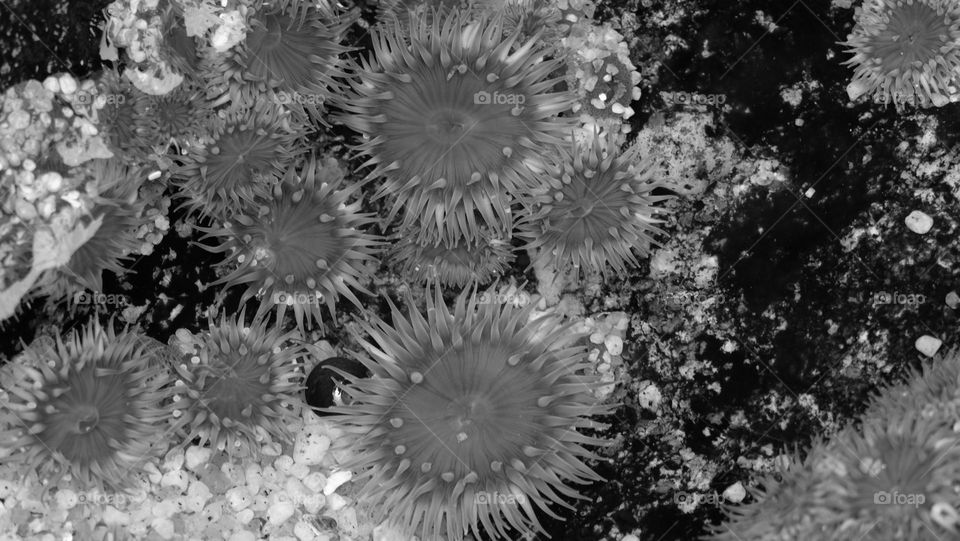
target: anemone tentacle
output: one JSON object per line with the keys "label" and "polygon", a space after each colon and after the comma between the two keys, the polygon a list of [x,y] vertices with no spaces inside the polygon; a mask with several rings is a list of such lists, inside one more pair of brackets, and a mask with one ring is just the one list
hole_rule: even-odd
{"label": "anemone tentacle", "polygon": [[400,234],[401,240],[393,249],[389,257],[397,264],[402,274],[416,282],[425,283],[431,281],[436,281],[446,286],[463,287],[471,283],[487,284],[497,276],[503,274],[514,258],[509,237],[504,237],[496,232],[485,231],[480,234],[477,241],[472,242],[465,239],[454,245],[443,242],[438,245],[422,245],[415,241],[411,235]]}
{"label": "anemone tentacle", "polygon": [[341,467],[361,469],[360,497],[386,513],[390,521],[425,540],[444,535],[451,541],[461,541],[468,532],[477,538],[510,537],[543,530],[536,516],[538,511],[560,518],[550,507],[555,504],[571,508],[564,498],[578,498],[577,491],[566,483],[584,484],[601,479],[583,460],[599,458],[587,447],[606,445],[606,441],[579,432],[597,425],[588,417],[609,412],[612,407],[598,403],[591,393],[600,378],[581,374],[589,369],[584,347],[575,345],[581,337],[551,315],[531,319],[533,305],[523,308],[480,301],[475,290],[459,296],[451,313],[438,288],[427,295],[426,318],[415,309],[408,295],[409,316],[392,305],[392,325],[377,319],[360,325],[367,336],[356,337],[373,359],[357,356],[373,375],[363,379],[343,372],[351,405],[330,408],[330,412],[342,414],[343,425],[354,435],[355,458]]}
{"label": "anemone tentacle", "polygon": [[516,34],[505,35],[502,17],[478,16],[457,9],[437,14],[429,20],[409,14],[409,24],[386,23],[373,30],[373,54],[353,68],[352,92],[341,100],[346,113],[336,117],[367,139],[355,149],[368,158],[364,165],[373,166],[366,179],[382,179],[376,197],[393,197],[389,221],[402,212],[402,230],[421,222],[420,243],[454,243],[461,237],[474,242],[482,225],[506,234],[511,198],[531,187],[525,161],[537,155],[544,145],[562,142],[572,120],[556,116],[572,107],[575,98],[567,91],[555,89],[562,79],[553,77],[563,65],[563,59],[550,58],[534,38],[520,44]]}

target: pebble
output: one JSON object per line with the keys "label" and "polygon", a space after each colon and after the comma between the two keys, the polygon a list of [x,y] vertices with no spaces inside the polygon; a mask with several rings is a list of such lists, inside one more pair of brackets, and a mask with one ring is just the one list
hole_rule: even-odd
{"label": "pebble", "polygon": [[317,514],[323,508],[326,503],[326,498],[321,494],[313,494],[303,498],[302,503],[306,512],[312,514]]}
{"label": "pebble", "polygon": [[185,454],[183,450],[178,448],[167,453],[161,466],[162,469],[166,472],[181,470],[185,459]]}
{"label": "pebble", "polygon": [[60,89],[64,94],[68,95],[73,94],[77,90],[78,86],[76,81],[71,75],[67,74],[62,74],[59,79],[59,85]]}
{"label": "pebble", "polygon": [[282,524],[292,517],[295,511],[295,507],[293,503],[289,501],[279,501],[270,505],[267,511],[267,516],[269,523],[275,526]]}
{"label": "pebble", "polygon": [[952,309],[956,309],[960,304],[960,296],[956,291],[952,291],[947,294],[945,301],[948,307]]}
{"label": "pebble", "polygon": [[929,335],[924,335],[917,339],[915,343],[916,349],[928,357],[933,357],[937,352],[942,344],[942,340]]}
{"label": "pebble", "polygon": [[724,489],[723,496],[729,501],[735,503],[739,503],[745,498],[746,494],[745,488],[741,482],[738,482]]}
{"label": "pebble", "polygon": [[313,541],[317,536],[316,530],[309,524],[303,521],[298,521],[294,527],[294,533],[300,541]]}
{"label": "pebble", "polygon": [[609,335],[604,339],[604,343],[607,350],[611,355],[620,355],[623,350],[623,340],[619,336],[613,335]]}
{"label": "pebble", "polygon": [[331,439],[322,433],[322,426],[318,424],[313,425],[305,425],[297,434],[294,445],[293,458],[295,462],[309,466],[317,465],[321,464],[331,444]]}
{"label": "pebble", "polygon": [[173,539],[175,532],[175,528],[173,522],[166,518],[156,518],[151,522],[151,526],[162,539]]}
{"label": "pebble", "polygon": [[283,455],[274,460],[274,468],[280,472],[285,474],[289,472],[294,462],[293,458],[287,455]]}
{"label": "pebble", "polygon": [[191,483],[187,493],[185,504],[186,509],[194,513],[200,513],[203,509],[207,501],[213,496],[208,487],[202,481],[195,481]]}
{"label": "pebble", "polygon": [[229,538],[229,541],[257,541],[257,537],[252,532],[244,530],[239,530],[232,533]]}
{"label": "pebble", "polygon": [[43,82],[43,86],[48,90],[55,93],[60,91],[60,84],[58,79],[53,76],[48,76]]}
{"label": "pebble", "polygon": [[208,462],[212,455],[212,450],[208,448],[196,446],[191,446],[186,451],[184,456],[187,469],[195,472],[199,467]]}
{"label": "pebble", "polygon": [[101,516],[101,520],[108,525],[122,525],[127,524],[131,521],[129,514],[125,512],[122,512],[115,507],[108,504],[104,509]]}
{"label": "pebble", "polygon": [[333,473],[329,476],[323,490],[324,495],[329,496],[335,492],[341,485],[349,481],[353,475],[351,471],[347,470],[341,470]]}
{"label": "pebble", "polygon": [[247,466],[244,473],[246,480],[246,484],[251,494],[255,495],[259,492],[262,485],[262,469],[258,464],[254,463]]}
{"label": "pebble", "polygon": [[332,511],[336,511],[344,507],[348,504],[347,500],[341,496],[337,494],[331,494],[326,499],[328,509]]}
{"label": "pebble", "polygon": [[930,231],[933,225],[933,219],[928,215],[920,211],[913,211],[906,217],[905,222],[908,228],[915,233],[920,234],[925,234]]}
{"label": "pebble", "polygon": [[244,509],[237,513],[236,516],[237,520],[242,524],[245,524],[249,522],[254,518],[255,514],[253,510],[248,508],[249,509]]}
{"label": "pebble", "polygon": [[234,511],[241,511],[249,507],[252,503],[253,499],[249,491],[242,487],[234,487],[226,492],[225,496],[228,503]]}
{"label": "pebble", "polygon": [[175,471],[170,471],[164,474],[160,482],[161,486],[176,487],[182,492],[186,491],[189,484],[189,480],[187,474],[182,471],[179,470]]}
{"label": "pebble", "polygon": [[594,332],[596,333],[591,334],[590,339],[591,342],[598,345],[605,342],[604,341],[605,337],[603,333],[599,332]]}
{"label": "pebble", "polygon": [[648,382],[641,382],[641,388],[638,394],[638,401],[641,407],[653,411],[657,410],[662,400],[662,394],[655,384]]}
{"label": "pebble", "polygon": [[78,495],[74,491],[67,489],[57,491],[56,498],[58,506],[63,509],[70,509],[77,505],[78,501]]}

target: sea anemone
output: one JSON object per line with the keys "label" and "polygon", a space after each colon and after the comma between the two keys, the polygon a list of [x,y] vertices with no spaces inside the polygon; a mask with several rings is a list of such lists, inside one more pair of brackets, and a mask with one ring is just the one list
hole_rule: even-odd
{"label": "sea anemone", "polygon": [[509,237],[504,237],[495,232],[480,235],[478,240],[473,242],[462,239],[458,244],[452,246],[443,241],[438,245],[421,245],[408,235],[400,235],[402,239],[392,251],[390,257],[400,268],[400,272],[406,277],[416,282],[425,283],[429,281],[437,281],[445,286],[463,287],[470,283],[487,284],[497,276],[502,274],[514,258],[511,248]]}
{"label": "sea anemone", "polygon": [[147,462],[164,453],[167,440],[162,434],[168,425],[170,410],[164,403],[170,397],[167,375],[151,357],[139,335],[128,331],[115,333],[111,327],[103,328],[95,319],[66,339],[58,338],[54,345],[30,345],[21,357],[5,367],[11,373],[1,379],[5,393],[0,393],[5,430],[0,431],[0,444],[14,454],[6,459],[19,461],[54,482],[68,473],[86,486],[118,488]]}
{"label": "sea anemone", "polygon": [[958,92],[960,85],[960,4],[953,0],[865,0],[864,5],[856,10],[856,25],[845,43],[853,57],[843,63],[854,67],[854,77],[847,87],[848,96],[853,100],[870,93],[884,103],[893,103],[899,110],[905,103],[925,107],[946,105]]}
{"label": "sea anemone", "polygon": [[98,82],[96,95],[84,93],[82,97],[83,101],[93,101],[104,106],[97,113],[98,125],[105,134],[105,139],[112,151],[128,161],[141,161],[152,153],[155,139],[149,130],[150,126],[143,124],[140,113],[146,95],[142,93],[116,71],[108,69],[103,72]]}
{"label": "sea anemone", "polygon": [[606,132],[602,135],[595,132],[582,142],[576,141],[557,150],[558,165],[543,164],[541,176],[543,180],[542,186],[523,199],[531,209],[530,216],[521,223],[522,236],[528,237],[527,249],[540,251],[538,255],[558,267],[571,265],[584,271],[598,271],[605,274],[608,266],[620,274],[626,273],[627,264],[638,265],[634,250],[646,255],[650,244],[656,244],[653,235],[663,233],[655,224],[662,222],[655,217],[666,210],[654,205],[671,197],[667,195],[653,195],[656,188],[666,188],[660,181],[652,178],[655,169],[652,161],[640,155],[636,147],[622,152],[619,137]]}
{"label": "sea anemone", "polygon": [[208,125],[211,121],[211,111],[203,90],[192,83],[186,81],[171,92],[160,96],[146,96],[140,106],[138,122],[146,127],[156,140],[158,145],[174,145],[179,149],[185,149],[198,143],[201,138],[208,134]]}
{"label": "sea anemone", "polygon": [[184,19],[184,12],[179,2],[163,0],[160,18],[160,34],[161,40],[158,47],[158,52],[162,61],[173,68],[176,72],[190,79],[196,77],[201,65],[201,57],[195,38],[187,34],[186,23]]}
{"label": "sea anemone", "polygon": [[330,1],[281,0],[277,2],[256,2],[257,7],[249,19],[249,29],[244,42],[227,53],[213,72],[229,85],[229,92],[233,98],[247,104],[261,96],[264,89],[271,89],[281,94],[272,94],[280,101],[285,95],[291,103],[286,103],[310,112],[313,119],[319,119],[319,107],[332,94],[339,92],[337,78],[343,75],[340,54],[350,50],[339,43],[343,35],[355,19],[355,13],[340,13]]}
{"label": "sea anemone", "polygon": [[256,198],[267,198],[283,173],[300,153],[297,139],[304,128],[279,106],[263,103],[251,109],[232,109],[215,117],[207,145],[190,148],[180,167],[174,172],[176,181],[182,186],[189,210],[215,217],[226,217],[245,202],[252,203]]}
{"label": "sea anemone", "polygon": [[247,284],[243,302],[255,296],[263,295],[262,311],[278,306],[281,319],[287,306],[292,307],[298,326],[303,330],[305,315],[308,323],[321,321],[321,305],[325,303],[331,316],[335,316],[335,301],[340,295],[361,306],[352,290],[365,291],[359,280],[373,272],[368,263],[376,261],[374,254],[381,243],[375,236],[361,232],[361,228],[374,221],[371,216],[359,213],[360,202],[347,203],[357,189],[357,184],[342,189],[343,172],[332,158],[322,163],[312,158],[299,169],[291,167],[280,184],[274,188],[272,197],[264,202],[256,214],[237,214],[221,229],[205,229],[206,239],[219,239],[218,245],[205,247],[211,252],[230,253],[223,264],[237,267],[218,281],[230,287]]}
{"label": "sea anemone", "polygon": [[245,314],[242,310],[236,322],[222,317],[220,323],[211,322],[208,330],[179,345],[184,354],[182,362],[173,365],[178,378],[173,386],[174,416],[178,430],[185,433],[185,444],[199,437],[201,446],[207,444],[232,456],[259,456],[260,445],[269,439],[274,442],[290,442],[288,425],[297,419],[303,404],[299,397],[302,377],[299,367],[305,350],[296,332],[283,333],[277,328],[268,328],[263,318],[257,318],[248,326],[244,326]]}
{"label": "sea anemone", "polygon": [[459,295],[452,315],[437,290],[427,298],[426,319],[412,307],[407,318],[392,304],[392,325],[380,320],[360,324],[377,345],[357,336],[374,360],[359,357],[373,375],[369,379],[340,374],[350,382],[344,389],[352,404],[333,408],[348,432],[356,433],[354,459],[341,467],[359,470],[360,498],[386,513],[393,524],[425,540],[444,535],[451,541],[459,541],[469,532],[481,540],[494,536],[518,539],[509,529],[525,534],[543,530],[537,518],[537,510],[559,519],[549,505],[558,504],[573,509],[562,497],[579,498],[578,492],[565,483],[585,484],[600,479],[583,461],[599,458],[584,446],[604,445],[606,441],[582,434],[578,429],[597,426],[589,417],[608,412],[611,407],[597,403],[591,392],[600,380],[580,373],[590,370],[584,347],[574,344],[581,337],[550,315],[531,319],[532,305],[520,310],[509,304],[480,303],[475,290]]}
{"label": "sea anemone", "polygon": [[83,166],[89,170],[87,174],[97,179],[100,192],[90,213],[89,220],[101,223],[93,236],[76,250],[65,265],[49,271],[47,276],[42,279],[37,294],[57,299],[66,297],[70,301],[73,293],[83,288],[96,292],[102,292],[102,276],[105,271],[121,274],[125,271],[125,261],[140,251],[145,241],[137,237],[138,229],[149,225],[154,219],[144,214],[145,202],[138,198],[138,188],[148,177],[148,169],[127,165],[116,158],[94,160]]}
{"label": "sea anemone", "polygon": [[369,158],[365,165],[375,165],[367,179],[383,178],[376,197],[394,196],[390,221],[403,209],[402,229],[410,229],[416,221],[422,223],[420,243],[456,242],[460,238],[475,241],[479,232],[476,215],[490,228],[508,234],[509,196],[529,188],[525,161],[541,152],[544,144],[559,142],[570,123],[555,116],[571,107],[574,98],[567,92],[552,92],[559,79],[550,78],[563,64],[562,59],[548,58],[534,39],[518,45],[516,35],[504,36],[502,19],[484,15],[475,20],[459,9],[436,16],[431,24],[411,14],[407,33],[397,21],[382,25],[373,31],[373,54],[355,69],[356,75],[351,81],[354,93],[344,98],[342,107],[350,113],[338,117],[368,139],[356,149]]}

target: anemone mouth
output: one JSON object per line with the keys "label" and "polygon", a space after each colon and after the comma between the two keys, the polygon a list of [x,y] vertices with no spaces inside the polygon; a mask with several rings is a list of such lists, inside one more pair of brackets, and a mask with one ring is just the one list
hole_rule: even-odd
{"label": "anemone mouth", "polygon": [[202,445],[208,444],[231,455],[259,456],[260,442],[267,436],[276,441],[289,442],[290,436],[287,424],[297,417],[302,406],[298,394],[301,388],[298,368],[304,349],[292,341],[296,333],[283,333],[275,328],[268,328],[261,318],[257,317],[249,327],[242,327],[245,316],[242,311],[237,321],[228,321],[224,316],[218,324],[211,322],[210,328],[191,344],[192,349],[185,354],[184,362],[174,366],[177,374],[174,418],[178,419],[176,429],[186,433],[185,442],[200,437]]}
{"label": "anemone mouth", "polygon": [[858,9],[857,24],[845,43],[854,56],[844,63],[855,68],[854,78],[847,89],[852,100],[864,94],[874,94],[887,103],[893,102],[900,109],[905,103],[924,107],[944,105],[950,101],[949,94],[955,93],[960,77],[960,5],[942,0],[918,0],[911,2],[898,2],[891,0],[871,0]]}
{"label": "anemone mouth", "polygon": [[532,306],[523,309],[480,302],[475,293],[458,297],[452,314],[443,301],[438,287],[427,299],[426,318],[411,307],[408,317],[393,306],[392,325],[378,319],[362,326],[375,343],[358,338],[374,360],[360,358],[373,375],[369,380],[343,374],[349,382],[344,391],[353,399],[351,405],[330,408],[357,437],[354,445],[358,456],[346,468],[363,465],[361,497],[386,510],[389,519],[405,530],[430,540],[440,535],[459,541],[468,532],[479,538],[498,536],[517,538],[518,533],[542,531],[534,508],[555,517],[550,504],[569,506],[560,495],[576,498],[577,492],[565,483],[587,483],[600,478],[581,460],[596,457],[584,446],[603,445],[604,441],[581,434],[577,429],[595,426],[587,417],[611,410],[597,403],[590,393],[598,378],[580,375],[585,366],[583,348],[572,345],[579,337],[551,316],[531,320]]}
{"label": "anemone mouth", "polygon": [[485,226],[503,231],[509,203],[489,205],[490,197],[511,196],[530,187],[532,181],[525,163],[545,144],[558,144],[572,121],[556,116],[573,106],[573,94],[554,91],[561,80],[549,78],[564,64],[562,58],[542,58],[545,53],[533,40],[520,44],[516,35],[504,35],[502,20],[457,9],[434,13],[434,23],[409,12],[406,26],[397,19],[374,29],[374,54],[361,66],[356,66],[352,94],[344,98],[342,108],[350,113],[337,118],[369,139],[356,148],[369,157],[367,164],[374,166],[367,179],[383,179],[376,197],[395,196],[390,221],[402,211],[402,228],[409,229],[417,220],[422,222],[420,243],[457,242],[459,238],[475,241],[478,231],[473,221],[474,209],[479,209]]}
{"label": "anemone mouth", "polygon": [[667,211],[655,204],[671,198],[666,195],[654,195],[655,189],[667,187],[652,176],[652,162],[640,156],[635,147],[626,151],[620,151],[619,139],[613,136],[596,134],[584,144],[574,142],[571,148],[558,148],[560,167],[546,167],[542,189],[524,198],[534,215],[522,224],[523,235],[528,238],[527,249],[540,251],[540,257],[559,267],[574,266],[585,272],[590,271],[606,274],[608,266],[621,275],[627,271],[627,264],[638,265],[634,250],[646,255],[650,246],[658,244],[653,236],[664,232],[654,225],[660,221],[657,216]]}
{"label": "anemone mouth", "polygon": [[146,348],[142,337],[127,331],[117,334],[110,328],[104,329],[95,320],[65,340],[61,338],[52,346],[33,344],[25,350],[24,357],[8,365],[13,377],[3,384],[9,398],[4,403],[4,427],[0,432],[0,442],[15,452],[9,460],[21,462],[55,481],[69,472],[90,488],[106,485],[119,489],[132,472],[140,470],[144,464],[162,453],[163,447],[147,442],[156,441],[155,435],[165,428],[169,411],[164,404],[169,397],[168,379],[159,362],[154,362],[156,352]]}
{"label": "anemone mouth", "polygon": [[210,110],[201,90],[190,83],[185,82],[172,92],[162,96],[150,96],[146,99],[140,112],[142,119],[150,128],[150,132],[155,134],[158,141],[162,143],[173,142],[181,145],[188,140],[195,142],[205,130],[205,123],[210,121]]}
{"label": "anemone mouth", "polygon": [[295,121],[277,106],[262,105],[253,109],[232,111],[214,121],[214,134],[208,145],[191,148],[182,165],[175,174],[184,188],[189,208],[204,215],[224,218],[242,206],[268,197],[285,170],[299,154],[298,130],[306,131],[303,125]]}
{"label": "anemone mouth", "polygon": [[359,307],[360,303],[352,291],[366,291],[359,281],[373,272],[368,264],[377,261],[374,256],[381,243],[376,237],[360,230],[374,221],[370,215],[359,213],[359,202],[349,202],[358,187],[342,187],[342,172],[334,160],[322,163],[312,158],[299,169],[291,167],[280,184],[275,187],[272,197],[265,201],[257,215],[237,214],[225,228],[206,230],[207,238],[218,238],[221,244],[206,248],[215,252],[231,252],[224,263],[236,268],[217,282],[231,286],[247,284],[244,301],[255,296],[264,296],[263,310],[279,307],[281,317],[287,307],[292,307],[299,327],[321,321],[321,306],[325,304],[331,316],[335,316],[335,301],[342,295]]}

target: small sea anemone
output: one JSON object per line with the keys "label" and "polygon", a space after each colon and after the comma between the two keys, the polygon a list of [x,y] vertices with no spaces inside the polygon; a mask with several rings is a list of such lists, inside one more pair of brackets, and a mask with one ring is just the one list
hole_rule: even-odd
{"label": "small sea anemone", "polygon": [[195,144],[209,132],[207,126],[211,121],[211,111],[204,95],[204,91],[189,81],[185,81],[171,92],[160,96],[146,96],[143,100],[138,114],[140,123],[148,128],[159,146],[165,145],[166,149],[172,144],[180,148],[187,148]]}
{"label": "small sea anemone", "polygon": [[11,372],[0,379],[3,385],[0,400],[2,404],[0,445],[13,453],[7,460],[19,461],[54,481],[69,473],[86,486],[118,488],[147,462],[164,453],[167,439],[163,437],[171,412],[164,404],[170,397],[168,379],[159,362],[154,362],[140,335],[127,331],[116,334],[111,327],[103,328],[95,319],[65,340],[59,337],[54,345],[30,345],[21,357],[3,368]]}
{"label": "small sea anemone", "polygon": [[175,172],[176,181],[182,186],[189,208],[208,216],[226,217],[245,202],[252,203],[255,199],[268,197],[282,174],[300,153],[297,141],[303,128],[277,105],[261,104],[251,109],[232,109],[215,117],[209,141],[203,146],[190,148],[181,165]]}
{"label": "small sea anemone", "polygon": [[367,379],[341,373],[350,383],[343,389],[351,404],[332,408],[348,431],[356,433],[354,460],[342,467],[360,470],[358,479],[367,480],[360,490],[360,498],[387,513],[392,523],[424,540],[444,535],[451,541],[461,541],[468,532],[481,539],[501,536],[513,539],[543,529],[537,518],[538,510],[559,519],[549,505],[558,504],[573,509],[562,497],[577,498],[579,493],[565,483],[585,484],[600,479],[582,460],[599,458],[584,446],[604,445],[606,441],[582,434],[578,429],[596,426],[589,416],[607,413],[611,407],[597,403],[591,392],[600,380],[580,373],[589,369],[584,348],[574,344],[581,337],[549,315],[531,319],[532,305],[520,310],[509,304],[480,303],[475,291],[458,296],[452,315],[437,290],[427,298],[426,319],[411,306],[408,318],[392,305],[392,326],[381,320],[361,324],[377,345],[358,337],[373,359],[359,358],[374,375]]}
{"label": "small sea anemone", "polygon": [[97,112],[98,126],[106,135],[105,139],[112,151],[128,161],[140,161],[152,153],[154,140],[148,126],[143,123],[139,113],[146,95],[139,91],[124,77],[114,70],[106,69],[98,80],[96,96],[84,92],[83,99],[104,105]]}
{"label": "small sea anemone", "polygon": [[843,63],[854,67],[854,77],[847,87],[849,98],[854,101],[861,96],[871,94],[884,103],[894,103],[898,109],[907,104],[925,107],[946,105],[958,92],[960,85],[960,4],[953,0],[867,0],[856,11],[856,25],[845,43],[853,57]]}
{"label": "small sea anemone", "polygon": [[420,243],[456,242],[460,238],[475,241],[480,229],[475,219],[478,214],[486,227],[505,233],[510,196],[529,188],[525,160],[541,153],[543,144],[558,143],[571,124],[555,116],[571,107],[574,100],[569,92],[553,92],[560,79],[550,78],[563,64],[561,59],[549,58],[534,39],[518,45],[516,35],[504,36],[502,19],[455,10],[435,16],[432,24],[411,14],[408,27],[395,21],[374,29],[372,57],[356,68],[356,77],[350,81],[355,93],[344,98],[342,107],[350,113],[338,118],[368,139],[356,148],[368,157],[367,165],[375,165],[367,179],[383,178],[376,197],[394,196],[390,219],[403,210],[403,230],[422,223]]}
{"label": "small sea anemone", "polygon": [[259,456],[260,445],[269,439],[275,442],[290,442],[288,425],[297,419],[303,405],[300,397],[302,374],[298,369],[305,350],[296,332],[284,333],[273,327],[268,328],[263,318],[257,318],[248,326],[244,326],[245,314],[242,310],[236,322],[222,317],[219,324],[212,322],[208,330],[178,345],[184,353],[183,362],[173,364],[178,378],[173,386],[176,426],[185,433],[185,442],[189,443],[199,436],[201,445],[207,444],[232,456]]}
{"label": "small sea anemone", "polygon": [[401,273],[411,280],[422,283],[437,281],[445,286],[462,287],[471,283],[486,284],[503,273],[514,257],[512,253],[509,237],[504,237],[495,232],[480,235],[478,240],[473,242],[462,239],[457,245],[450,245],[443,241],[438,245],[422,245],[406,235],[400,235],[403,239],[393,249],[390,258],[399,265]]}
{"label": "small sea anemone", "polygon": [[145,201],[138,198],[138,188],[148,177],[148,169],[126,165],[117,158],[94,160],[83,166],[89,170],[87,174],[97,179],[100,192],[90,213],[90,220],[99,221],[100,225],[91,238],[75,250],[65,265],[49,271],[47,276],[42,278],[37,293],[57,299],[66,297],[69,301],[72,294],[79,289],[86,288],[94,292],[102,292],[102,276],[105,271],[121,275],[125,270],[124,261],[138,253],[145,241],[137,237],[138,229],[151,223],[153,219],[144,213]]}
{"label": "small sea anemone", "polygon": [[605,274],[608,266],[621,275],[627,271],[627,264],[638,265],[634,252],[647,253],[650,244],[656,243],[652,235],[663,233],[655,224],[662,222],[655,216],[665,211],[655,204],[668,199],[670,195],[653,195],[654,190],[666,187],[653,177],[653,161],[639,155],[636,147],[622,152],[618,136],[593,132],[585,141],[558,148],[559,166],[543,164],[543,186],[524,199],[531,207],[531,216],[521,224],[522,234],[529,238],[527,249],[539,250],[540,256],[558,267],[572,265],[584,271],[598,271]]}
{"label": "small sea anemone", "polygon": [[247,284],[243,302],[255,296],[263,295],[262,311],[278,306],[281,319],[287,306],[292,307],[298,326],[303,330],[305,315],[308,323],[321,321],[321,305],[325,303],[331,316],[335,316],[335,301],[340,295],[361,306],[352,290],[365,291],[359,280],[373,272],[368,264],[376,261],[374,254],[381,243],[375,236],[362,232],[361,228],[374,221],[371,216],[359,213],[360,201],[347,204],[358,185],[342,188],[343,172],[332,158],[323,163],[312,158],[299,169],[291,167],[280,184],[274,188],[272,197],[261,206],[257,214],[237,214],[221,229],[206,229],[205,239],[219,239],[219,244],[205,247],[212,252],[229,253],[224,264],[238,267],[218,281],[230,287]]}
{"label": "small sea anemone", "polygon": [[339,92],[337,78],[343,75],[340,56],[349,49],[339,43],[345,32],[355,19],[355,13],[341,13],[331,1],[281,0],[277,2],[256,2],[257,7],[249,19],[249,28],[245,41],[227,53],[215,71],[230,86],[229,91],[235,101],[257,99],[250,89],[272,89],[293,100],[289,105],[297,105],[310,112],[315,119],[319,119],[319,107],[331,94]]}

